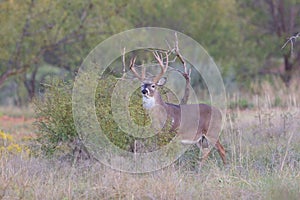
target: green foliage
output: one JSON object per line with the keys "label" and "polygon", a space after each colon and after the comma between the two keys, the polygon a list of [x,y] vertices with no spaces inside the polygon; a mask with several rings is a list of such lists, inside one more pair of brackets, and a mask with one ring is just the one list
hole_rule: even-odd
{"label": "green foliage", "polygon": [[[41,144],[42,148],[46,154],[50,155],[55,152],[70,153],[76,148],[76,142],[79,138],[73,121],[72,104],[72,86],[71,82],[67,82],[57,79],[53,79],[50,83],[44,84],[45,90],[45,94],[43,98],[34,100],[37,120],[36,124],[38,128],[38,140]],[[169,133],[171,121],[168,121],[163,131],[150,138],[142,139],[136,138],[127,133],[125,133],[115,121],[113,116],[111,104],[112,94],[112,90],[115,86],[117,79],[112,76],[108,76],[99,80],[96,90],[95,101],[96,114],[102,131],[111,142],[118,147],[127,151],[134,151],[134,145],[135,141],[142,143],[143,148],[137,151],[151,151],[167,144],[175,136],[175,132]],[[142,127],[149,125],[150,121],[149,116],[143,108],[141,99],[140,90],[138,89],[131,96],[129,104],[129,112],[134,123],[139,126]],[[166,94],[164,91],[162,94]]]}
{"label": "green foliage", "polygon": [[109,76],[106,78],[100,79],[96,91],[96,97],[95,95],[96,100],[95,104],[97,117],[99,121],[102,131],[108,138],[114,144],[122,149],[128,150],[130,149],[133,142],[133,137],[123,132],[118,125],[114,120],[112,112],[111,103],[112,91],[116,83],[116,79],[111,76]]}
{"label": "green foliage", "polygon": [[[299,3],[299,0],[271,1],[239,0],[237,1],[238,15],[241,20],[239,21],[241,26],[240,33],[243,43],[243,47],[242,51],[243,61],[236,69],[237,74],[240,74],[239,79],[239,84],[248,83],[244,85],[249,86],[249,82],[253,81],[253,77],[254,77],[266,80],[266,75],[279,75],[284,83],[289,86],[290,79],[292,74],[290,71],[296,71],[295,63],[299,63],[299,57],[291,56],[291,52],[290,45],[283,49],[281,49],[287,38],[298,32],[300,27],[299,12],[294,10]],[[299,52],[299,46],[294,44],[294,52]],[[281,64],[284,68],[280,69]],[[262,75],[264,76],[258,76],[258,74]]]}
{"label": "green foliage", "polygon": [[[175,133],[169,132],[171,122],[167,120],[165,127],[160,133],[148,138],[140,139],[129,135],[129,134],[122,131],[117,123],[114,121],[112,112],[111,103],[112,87],[113,89],[116,83],[116,79],[111,76],[107,78],[99,80],[98,86],[96,92],[96,111],[99,122],[102,130],[109,140],[117,146],[125,150],[130,151],[135,151],[144,152],[157,150],[157,148],[161,147],[169,143],[171,139],[175,136]],[[148,126],[151,122],[149,115],[146,111],[142,106],[142,99],[140,89],[137,89],[130,97],[129,107],[128,107],[133,124],[134,123],[138,126],[143,127]],[[135,150],[134,143],[136,142],[138,143],[143,147]],[[164,90],[161,94],[165,97],[166,93]]]}
{"label": "green foliage", "polygon": [[218,0],[214,1],[202,0],[203,1],[195,0],[186,1],[178,0],[160,1],[144,0],[141,5],[140,0],[133,0],[129,2],[130,7],[125,14],[125,18],[129,20],[134,26],[143,27],[151,26],[168,28],[182,32],[193,38],[203,46],[221,67],[223,74],[227,75],[228,71],[234,69],[238,66],[237,60],[241,59],[240,55],[243,51],[241,43],[242,36],[240,34],[239,26],[240,20],[237,14],[237,6],[235,0]]}
{"label": "green foliage", "polygon": [[[22,93],[18,93],[20,100],[20,104],[24,104],[33,97],[38,90],[38,84],[41,80],[36,76],[44,65],[48,65],[49,67],[68,71],[71,79],[84,57],[100,42],[108,37],[123,30],[128,28],[128,23],[118,14],[124,7],[124,3],[109,1],[102,1],[100,2],[96,0],[84,1],[75,0],[71,2],[66,0],[60,1],[55,1],[43,0],[39,1],[23,0],[17,0],[13,1],[5,1],[0,3],[0,21],[1,25],[0,42],[0,60],[0,85],[10,77],[14,77],[13,81],[17,80],[16,85],[21,88]],[[24,103],[23,99],[27,100]]]}
{"label": "green foliage", "polygon": [[62,149],[66,148],[65,144],[69,145],[76,139],[77,135],[76,129],[74,125],[72,110],[71,91],[72,87],[71,83],[67,83],[59,79],[54,79],[49,82],[51,83],[44,84],[45,90],[45,96],[41,99],[36,99],[34,102],[36,114],[36,123],[38,130],[38,140],[41,144],[42,148],[46,154],[51,154],[58,149]]}
{"label": "green foliage", "polygon": [[[170,28],[184,33],[190,36],[202,45],[213,58],[219,67],[227,86],[234,85],[237,89],[242,86],[249,87],[259,73],[266,73],[273,68],[282,65],[282,55],[289,53],[290,48],[280,49],[286,37],[296,32],[299,25],[299,20],[296,16],[297,12],[292,9],[298,1],[294,0],[284,1],[284,13],[286,28],[291,33],[283,32],[279,38],[269,6],[266,1],[259,2],[252,0],[220,0],[212,1],[204,0],[200,1],[196,0],[185,1],[179,0],[157,1],[150,0],[102,1],[95,0],[83,1],[75,0],[71,2],[66,0],[58,1],[40,0],[42,1],[18,0],[5,1],[0,4],[0,21],[1,25],[0,46],[6,48],[0,48],[0,74],[10,71],[22,69],[20,73],[16,73],[16,84],[20,87],[19,92],[21,103],[28,98],[29,93],[38,91],[39,74],[45,75],[42,67],[46,65],[50,68],[63,69],[69,72],[68,77],[72,79],[78,66],[86,55],[99,43],[112,35],[131,28],[152,26]],[[297,63],[299,59],[295,57],[292,61]],[[295,44],[295,52],[299,47]],[[192,85],[198,84],[197,79]]]}

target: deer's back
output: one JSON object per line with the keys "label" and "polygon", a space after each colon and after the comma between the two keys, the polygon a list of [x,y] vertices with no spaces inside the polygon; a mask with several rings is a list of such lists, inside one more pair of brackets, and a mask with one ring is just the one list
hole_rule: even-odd
{"label": "deer's back", "polygon": [[220,130],[222,120],[222,116],[220,111],[216,108],[205,104],[187,104],[183,105],[178,105],[178,107],[171,107],[173,111],[170,112],[175,113],[179,116],[174,122],[174,125],[177,130],[178,134],[185,140],[190,140],[192,141],[197,140],[204,134],[210,137],[216,138],[219,135],[218,130]]}

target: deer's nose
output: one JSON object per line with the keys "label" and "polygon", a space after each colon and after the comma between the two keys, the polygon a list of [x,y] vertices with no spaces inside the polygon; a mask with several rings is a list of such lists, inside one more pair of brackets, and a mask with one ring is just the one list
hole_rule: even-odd
{"label": "deer's nose", "polygon": [[147,94],[147,90],[145,89],[143,89],[142,92],[142,94],[145,94],[143,95]]}

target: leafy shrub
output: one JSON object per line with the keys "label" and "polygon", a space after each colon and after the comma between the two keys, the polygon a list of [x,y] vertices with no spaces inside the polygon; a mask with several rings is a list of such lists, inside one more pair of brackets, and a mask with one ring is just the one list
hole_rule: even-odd
{"label": "leafy shrub", "polygon": [[[41,99],[37,99],[34,101],[36,114],[36,124],[38,128],[38,140],[42,146],[42,150],[48,155],[52,155],[54,152],[63,153],[72,153],[82,144],[77,133],[73,118],[72,107],[72,83],[63,81],[58,79],[52,79],[49,84],[44,84],[45,88],[45,96]],[[101,127],[102,131],[113,144],[126,151],[134,151],[135,142],[143,143],[143,148],[138,150],[142,152],[155,150],[157,148],[166,144],[173,138],[175,134],[158,134],[152,137],[145,139],[139,139],[132,136],[122,130],[114,120],[111,106],[112,90],[117,82],[116,78],[112,76],[108,76],[99,80],[96,90],[95,101],[96,114]],[[145,111],[142,106],[141,94],[138,88],[131,96],[129,104],[129,111],[134,122],[139,126],[144,126],[150,124],[150,119],[148,115]],[[163,96],[166,96],[166,91],[162,91]],[[80,150],[85,147],[80,147]]]}
{"label": "leafy shrub", "polygon": [[42,150],[48,154],[52,154],[56,150],[63,149],[66,147],[65,144],[70,145],[76,139],[77,135],[73,119],[72,112],[71,90],[72,88],[71,83],[67,83],[61,80],[57,79],[52,79],[49,84],[44,84],[45,89],[45,93],[43,99],[35,99],[34,103],[35,107],[36,117],[36,124],[38,128],[38,140],[41,144]]}
{"label": "leafy shrub", "polygon": [[103,132],[108,138],[111,142],[122,149],[126,150],[130,150],[134,141],[134,138],[126,133],[123,132],[115,121],[113,117],[111,105],[112,91],[117,81],[114,77],[110,76],[109,77],[99,80],[98,86],[96,90],[95,103],[96,110],[96,114],[102,130]]}

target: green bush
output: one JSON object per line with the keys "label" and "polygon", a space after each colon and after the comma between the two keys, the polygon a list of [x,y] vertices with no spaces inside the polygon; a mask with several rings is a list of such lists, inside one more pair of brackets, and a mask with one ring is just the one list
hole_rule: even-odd
{"label": "green bush", "polygon": [[[51,155],[54,153],[73,153],[78,149],[78,145],[82,145],[82,143],[78,142],[80,140],[74,124],[72,109],[72,82],[67,82],[57,79],[52,79],[49,84],[44,84],[45,90],[44,98],[34,100],[36,115],[36,124],[38,128],[38,141],[40,142],[42,149],[47,155]],[[134,147],[137,141],[143,144],[143,149],[138,149],[139,152],[152,151],[166,144],[174,137],[175,133],[161,133],[149,138],[143,139],[136,138],[122,131],[118,124],[114,120],[111,105],[112,90],[117,82],[116,78],[112,76],[108,76],[99,80],[96,90],[95,101],[96,114],[101,127],[102,131],[113,144],[126,151],[135,151]],[[141,99],[140,89],[137,89],[131,96],[129,104],[129,111],[133,122],[142,127],[150,124],[150,118],[143,108]],[[168,91],[163,89],[161,94],[165,97]]]}
{"label": "green bush", "polygon": [[[96,114],[102,130],[103,132],[110,141],[114,144],[122,149],[126,150],[130,150],[132,145],[134,141],[134,138],[126,133],[123,132],[115,121],[113,117],[111,105],[112,91],[117,81],[114,77],[110,76],[107,76],[109,77],[99,80],[98,86],[96,90],[95,103],[96,110]],[[139,107],[139,104],[135,104],[136,107]]]}
{"label": "green bush", "polygon": [[36,123],[38,130],[38,142],[40,142],[43,151],[47,154],[51,154],[58,150],[64,150],[70,147],[69,145],[77,139],[77,134],[73,119],[72,110],[72,103],[71,98],[72,84],[58,79],[52,79],[49,84],[44,84],[45,90],[44,96],[40,99],[35,99],[34,101],[36,116]]}

